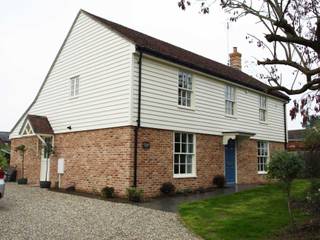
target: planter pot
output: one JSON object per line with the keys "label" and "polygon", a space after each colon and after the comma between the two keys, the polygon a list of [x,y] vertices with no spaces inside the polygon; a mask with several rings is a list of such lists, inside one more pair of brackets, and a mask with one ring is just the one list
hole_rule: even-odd
{"label": "planter pot", "polygon": [[51,182],[49,181],[40,181],[40,188],[50,188],[51,186]]}
{"label": "planter pot", "polygon": [[28,182],[27,178],[21,178],[17,180],[17,183],[20,185],[24,185],[28,183]]}

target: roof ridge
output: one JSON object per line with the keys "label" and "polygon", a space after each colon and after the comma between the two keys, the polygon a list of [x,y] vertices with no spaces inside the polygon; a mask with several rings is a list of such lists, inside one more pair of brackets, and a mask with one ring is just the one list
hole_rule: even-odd
{"label": "roof ridge", "polygon": [[279,91],[276,91],[269,93],[268,90],[270,86],[242,71],[231,67],[183,48],[162,40],[156,38],[146,34],[98,16],[83,10],[79,11],[83,13],[114,31],[135,44],[138,49],[161,58],[163,58],[208,74],[213,76],[222,78],[228,81],[274,96],[288,101],[290,98],[285,94]]}
{"label": "roof ridge", "polygon": [[[189,53],[205,59],[222,65],[226,67],[231,67],[225,64],[214,60],[210,58],[194,52],[190,50],[186,49],[174,44],[161,39],[159,39],[157,38],[142,32],[128,27],[113,21],[108,20],[86,11],[82,9],[83,12],[93,17],[103,21],[109,22],[109,23],[117,25],[128,30],[138,32],[136,33],[142,34],[153,39],[157,41],[160,41],[166,44],[167,44],[184,51],[189,52]],[[243,73],[246,74],[246,73],[240,70],[236,69],[233,70],[235,70]],[[111,25],[110,27],[113,29]],[[114,30],[118,32],[116,29]]]}
{"label": "roof ridge", "polygon": [[[102,21],[108,22],[112,24],[118,25],[120,27],[128,29],[126,30],[134,31],[140,34],[142,34],[157,41],[160,41],[173,47],[178,48],[183,51],[188,52],[188,53],[205,59],[208,61],[215,62],[213,63],[220,64],[225,67],[231,67],[226,64],[219,62],[210,58],[194,52],[190,50],[186,49],[174,44],[161,39],[159,39],[157,38],[142,32],[128,27],[113,21],[108,20],[91,13],[84,10],[80,10],[87,14]],[[244,74],[246,74],[250,77],[253,77],[248,74],[238,69],[236,69],[234,68],[235,71],[238,71]],[[115,28],[114,30],[118,32]],[[111,27],[113,30],[112,26],[108,26]]]}

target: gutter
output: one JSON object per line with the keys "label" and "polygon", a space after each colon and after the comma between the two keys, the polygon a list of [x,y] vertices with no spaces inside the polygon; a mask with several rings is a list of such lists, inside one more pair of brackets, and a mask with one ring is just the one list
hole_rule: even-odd
{"label": "gutter", "polygon": [[287,119],[286,108],[286,104],[288,103],[284,103],[283,105],[284,109],[284,129],[285,133],[284,131],[285,135],[285,150],[287,150],[287,141],[288,143],[287,138]]}
{"label": "gutter", "polygon": [[141,80],[142,74],[142,55],[143,55],[142,51],[139,51],[139,60],[138,62],[139,66],[138,85],[138,109],[137,124],[134,129],[134,170],[133,183],[133,187],[137,187],[137,171],[138,153],[138,135],[141,124],[141,88],[142,78]]}

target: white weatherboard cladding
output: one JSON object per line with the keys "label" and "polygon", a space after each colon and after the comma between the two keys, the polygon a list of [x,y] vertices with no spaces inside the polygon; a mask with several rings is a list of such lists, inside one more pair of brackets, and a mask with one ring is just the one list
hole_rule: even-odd
{"label": "white weatherboard cladding", "polygon": [[[121,126],[130,125],[131,78],[132,74],[132,54],[134,50],[134,45],[122,37],[107,28],[96,22],[81,12],[70,34],[56,61],[48,78],[37,100],[27,114],[31,114],[47,116],[52,126],[55,133],[69,132],[67,127],[71,125],[73,131],[78,131]],[[78,75],[80,80],[79,96],[72,98],[70,96],[70,78]],[[24,119],[22,119],[12,133],[10,138],[17,137]]]}
{"label": "white weatherboard cladding", "polygon": [[[259,94],[254,91],[236,87],[236,114],[235,118],[227,117],[225,114],[224,93],[225,83],[221,81],[203,76],[191,71],[194,83],[194,100],[192,109],[185,109],[178,107],[177,96],[178,98],[178,76],[179,68],[144,56],[142,63],[142,89],[141,126],[146,127],[200,133],[219,135],[226,131],[242,131],[256,133],[253,138],[280,142],[284,142],[285,137],[284,130],[284,111],[283,102],[275,98],[267,97],[267,123],[259,123]],[[137,93],[138,79],[138,64],[136,56],[134,66],[134,106],[137,106],[138,97]],[[136,119],[137,113],[136,108],[134,108],[134,120]]]}

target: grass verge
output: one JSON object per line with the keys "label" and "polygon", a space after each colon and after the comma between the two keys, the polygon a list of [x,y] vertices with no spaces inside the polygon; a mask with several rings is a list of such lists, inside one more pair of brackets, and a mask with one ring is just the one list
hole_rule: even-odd
{"label": "grass verge", "polygon": [[[274,234],[283,229],[289,225],[289,219],[285,194],[277,184],[267,184],[269,185],[260,186],[254,189],[229,195],[209,199],[190,203],[185,203],[179,206],[179,212],[184,223],[190,230],[205,239],[211,239],[236,240],[244,239],[249,240],[268,239]],[[293,196],[297,199],[303,199],[306,190],[309,186],[309,182],[305,180],[296,180],[293,186]],[[300,221],[307,219],[307,214],[299,210],[295,210],[294,213],[297,220]]]}

